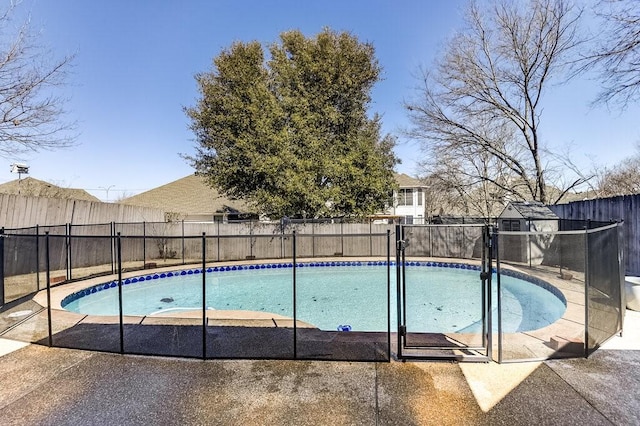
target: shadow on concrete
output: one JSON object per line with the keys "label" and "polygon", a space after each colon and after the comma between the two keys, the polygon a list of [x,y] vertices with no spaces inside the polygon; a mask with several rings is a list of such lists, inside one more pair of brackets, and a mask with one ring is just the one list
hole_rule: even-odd
{"label": "shadow on concrete", "polygon": [[[292,328],[279,327],[207,326],[205,335],[202,325],[176,325],[122,324],[122,341],[120,324],[80,323],[53,334],[52,345],[57,347],[105,352],[179,357],[215,359],[292,359],[359,361],[390,361],[387,333],[326,331],[310,328],[298,329],[295,336]],[[39,344],[49,345],[48,337],[35,341]]]}

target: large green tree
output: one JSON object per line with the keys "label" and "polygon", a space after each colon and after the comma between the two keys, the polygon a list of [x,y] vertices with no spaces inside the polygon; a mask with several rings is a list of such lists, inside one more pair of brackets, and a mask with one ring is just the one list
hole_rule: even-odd
{"label": "large green tree", "polygon": [[269,45],[269,59],[265,61],[265,52],[260,44],[237,42],[214,58],[212,71],[196,75],[201,96],[196,106],[186,109],[197,141],[197,152],[190,160],[198,172],[207,178],[209,184],[227,196],[244,199],[261,213],[274,217],[316,217],[361,216],[383,209],[394,186],[393,168],[398,161],[393,152],[395,139],[389,135],[382,136],[379,116],[368,117],[367,110],[371,100],[371,89],[380,77],[380,66],[375,58],[373,45],[361,42],[349,33],[338,33],[326,29],[313,38],[308,38],[298,31],[281,33],[280,42]]}

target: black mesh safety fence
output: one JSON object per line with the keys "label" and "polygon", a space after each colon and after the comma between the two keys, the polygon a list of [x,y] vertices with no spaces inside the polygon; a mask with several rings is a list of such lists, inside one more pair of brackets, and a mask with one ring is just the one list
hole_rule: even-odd
{"label": "black mesh safety fence", "polygon": [[587,255],[586,259],[587,319],[587,345],[590,353],[611,337],[622,330],[622,324],[624,316],[623,289],[621,283],[624,279],[624,273],[621,266],[623,264],[618,248],[621,244],[618,225],[611,225],[589,231],[586,236],[586,243]]}
{"label": "black mesh safety fence", "polygon": [[[54,283],[58,283],[63,281],[69,279],[68,274],[70,266],[68,260],[69,249],[68,230],[68,226],[50,226],[46,227],[39,227],[38,233],[39,237],[39,247],[38,251],[39,263],[39,290],[45,289],[47,285],[45,272],[47,267],[48,262],[50,273]],[[46,235],[49,235],[48,242],[48,258],[45,248],[47,241]]]}
{"label": "black mesh safety fence", "polygon": [[72,224],[68,225],[69,231],[69,236],[94,236],[98,237],[103,236],[111,236],[113,232],[114,223],[104,223],[102,224],[84,224],[80,225],[76,224]]}
{"label": "black mesh safety fence", "polygon": [[405,226],[406,254],[408,256],[444,258],[477,259],[481,258],[482,243],[482,233],[485,226],[478,224],[473,224],[469,225],[425,225]]}
{"label": "black mesh safety fence", "polygon": [[[381,362],[391,357],[396,282],[391,268],[398,238],[389,224],[317,222],[313,223],[198,223],[180,222],[38,227],[4,231],[0,239],[2,302],[0,309],[0,336],[42,344],[119,353],[206,358],[326,359]],[[577,229],[543,232],[497,232],[493,235],[495,267],[492,283],[494,304],[493,353],[502,362],[585,356],[621,329],[623,319],[620,223],[596,227],[590,222]],[[484,225],[405,225],[407,259],[462,259],[477,266],[482,258]],[[534,299],[532,292],[542,293],[555,306],[548,310],[516,311]],[[91,302],[87,294],[111,295],[95,303],[101,308],[90,314],[76,305]],[[363,305],[376,320],[375,324],[363,322],[355,315]],[[134,310],[139,301],[154,305],[151,312]],[[475,331],[466,335],[469,346],[483,337]],[[187,282],[191,288],[188,301],[179,296]],[[337,275],[347,278],[340,288],[333,287]],[[534,284],[528,289],[519,289],[522,281]],[[254,274],[257,268],[263,269],[265,279]],[[250,293],[251,306],[240,297]],[[229,289],[236,289],[237,297],[228,296]]]}
{"label": "black mesh safety fence", "polygon": [[122,236],[138,236],[138,237],[147,235],[147,227],[153,226],[154,222],[136,222],[134,223],[114,223],[112,232],[114,236],[115,235],[119,234]]}
{"label": "black mesh safety fence", "polygon": [[[32,303],[41,307],[15,327],[5,327],[2,333],[15,339],[62,347],[118,353],[196,358],[327,359],[381,361],[390,359],[389,301],[390,287],[389,260],[392,246],[390,234],[365,235],[369,243],[361,256],[368,257],[372,244],[386,244],[386,255],[380,260],[383,270],[374,278],[360,277],[361,288],[335,288],[335,277],[356,264],[332,260],[297,261],[296,234],[267,235],[134,236],[93,236],[68,234],[52,236],[22,235],[16,238],[29,244],[33,238],[41,238],[47,265],[51,266],[52,249],[59,246],[58,240],[64,241],[67,255],[71,254],[70,278],[65,286],[52,285],[35,295]],[[366,295],[376,302],[367,307],[375,310],[383,327],[360,326],[350,316],[351,304],[361,302],[359,294]],[[319,318],[335,317],[330,326],[317,325]],[[354,245],[350,239],[363,239],[363,235],[343,236],[347,245]],[[235,261],[217,262],[230,252]],[[50,281],[53,272],[50,268],[45,274]],[[333,291],[324,287],[330,284],[334,285]],[[256,268],[262,269],[261,274],[255,275]]]}
{"label": "black mesh safety fence", "polygon": [[608,222],[602,221],[586,220],[566,219],[562,219],[558,221],[559,223],[559,231],[570,231],[590,229],[596,229],[604,227],[610,225],[615,222],[609,221]]}
{"label": "black mesh safety fence", "polygon": [[11,230],[4,230],[4,242],[3,246],[4,264],[3,269],[5,276],[12,276],[23,272],[28,273],[36,271],[38,266],[37,247],[38,243],[36,227]]}
{"label": "black mesh safety fence", "polygon": [[294,237],[289,234],[284,242],[280,237],[267,234],[252,234],[233,239],[230,235],[206,237],[206,245],[207,257],[213,259],[229,256],[224,253],[240,253],[236,262],[224,262],[222,266],[207,269],[207,283],[204,307],[207,319],[206,348],[206,357],[220,359],[295,359],[295,318],[294,301],[295,269],[293,265],[294,258],[281,258],[282,244],[289,245],[288,251],[293,253]]}
{"label": "black mesh safety fence", "polygon": [[459,224],[446,225],[402,225],[398,229],[401,235],[398,242],[398,276],[397,306],[398,338],[397,344],[399,357],[405,358],[473,360],[488,359],[490,351],[487,315],[489,299],[487,293],[489,285],[482,271],[488,256],[486,250],[486,236],[487,227],[481,224]]}
{"label": "black mesh safety fence", "polygon": [[[592,223],[582,223],[572,222],[562,228],[571,230],[547,232],[501,232],[496,235],[498,266],[497,274],[498,316],[498,326],[497,353],[501,362],[585,356],[621,330],[624,313],[621,290],[623,281],[620,233],[621,224],[604,224],[599,228],[594,228]],[[526,292],[520,287],[523,281],[533,284]],[[532,308],[515,312],[522,306]]]}
{"label": "black mesh safety fence", "polygon": [[[113,335],[112,341],[121,335],[122,343],[121,351],[130,354],[172,356],[196,358],[203,357],[202,345],[204,329],[202,292],[197,280],[186,290],[179,271],[186,271],[184,276],[205,278],[202,268],[204,244],[202,238],[194,235],[186,238],[157,235],[150,236],[143,237],[139,236],[120,236],[116,238],[117,253],[124,253],[124,244],[147,247],[147,252],[145,268],[150,270],[135,270],[131,273],[125,273],[115,283],[115,289],[110,300],[110,315],[116,313],[122,320],[119,331]],[[184,270],[179,254],[182,244],[201,254],[197,258],[194,253],[193,264]],[[122,256],[119,266],[130,264],[132,260]],[[143,239],[142,244],[138,240]]]}
{"label": "black mesh safety fence", "polygon": [[585,356],[585,265],[586,235],[584,231],[525,232],[500,232],[494,237],[497,250],[496,291],[497,301],[496,322],[498,338],[495,343],[499,362],[511,362]]}
{"label": "black mesh safety fence", "polygon": [[67,260],[69,271],[69,279],[80,279],[97,274],[113,273],[114,249],[112,237],[113,235],[113,223],[106,224],[84,225],[69,225],[68,238],[68,255]]}
{"label": "black mesh safety fence", "polygon": [[2,295],[3,303],[7,303],[14,300],[39,290],[39,275],[38,251],[39,239],[36,232],[36,228],[29,228],[14,231],[10,234],[3,234],[0,238],[0,251],[3,257],[2,262]]}
{"label": "black mesh safety fence", "polygon": [[67,237],[68,245],[68,264],[69,272],[68,277],[72,280],[82,279],[96,275],[103,275],[115,272],[113,260],[114,260],[114,254],[113,239],[108,236],[100,236],[100,237],[84,235],[80,236],[71,235]]}
{"label": "black mesh safety fence", "polygon": [[330,223],[319,223],[308,226],[312,230],[311,234],[305,233],[308,237],[310,235],[311,239],[307,238],[303,241],[300,242],[301,247],[300,248],[302,253],[310,253],[315,257],[320,257],[341,256],[344,250],[344,239],[335,236],[340,236],[340,228]]}
{"label": "black mesh safety fence", "polygon": [[[114,223],[111,236],[113,237],[119,235],[122,237],[121,243],[122,257],[124,265],[129,268],[138,268],[143,267],[147,262],[148,253],[152,253],[152,248],[147,249],[147,240],[144,238],[147,234],[147,227],[152,225],[148,223],[144,222],[142,223]],[[116,260],[114,255],[114,262]]]}
{"label": "black mesh safety fence", "polygon": [[[47,267],[45,260],[45,234],[65,235],[66,227],[62,227],[36,227],[17,229],[6,229],[0,238],[0,249],[2,256],[2,266],[1,271],[2,285],[3,303],[8,303],[46,287],[46,277],[44,273]],[[50,259],[50,268],[60,281],[66,280],[66,261],[67,243],[64,238],[54,239],[50,241],[52,248]]]}
{"label": "black mesh safety fence", "polygon": [[[298,359],[325,359],[359,361],[388,361],[391,357],[391,321],[392,285],[395,292],[395,282],[392,282],[394,268],[391,261],[391,255],[395,250],[390,231],[374,234],[364,233],[369,230],[353,224],[343,224],[354,234],[341,234],[339,238],[333,238],[334,247],[340,247],[338,253],[349,253],[343,257],[317,258],[298,263],[295,271],[294,304],[296,323],[294,350]],[[330,237],[326,234],[320,237],[315,233],[315,248],[330,246]],[[308,249],[311,237],[307,236],[295,239]],[[385,253],[380,256],[383,247]]]}
{"label": "black mesh safety fence", "polygon": [[[140,241],[143,246],[145,266],[153,268],[154,267],[166,266],[197,262],[202,255],[198,253],[201,250],[198,236],[180,237],[182,236],[173,236],[154,235],[147,236],[143,239],[132,237],[128,239],[135,241]],[[134,259],[124,258],[126,262]]]}

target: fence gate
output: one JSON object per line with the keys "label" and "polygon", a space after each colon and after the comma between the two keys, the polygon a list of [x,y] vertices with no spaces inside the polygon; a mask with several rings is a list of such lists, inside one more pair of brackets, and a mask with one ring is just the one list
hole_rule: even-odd
{"label": "fence gate", "polygon": [[[486,362],[491,359],[491,279],[492,275],[491,248],[491,227],[485,226],[482,231],[482,247],[480,257],[474,260],[444,259],[435,251],[427,253],[409,247],[424,247],[420,239],[426,233],[419,229],[420,225],[398,225],[396,229],[397,240],[396,261],[397,287],[397,355],[400,360],[410,358]],[[426,262],[431,262],[430,267],[416,267]]]}

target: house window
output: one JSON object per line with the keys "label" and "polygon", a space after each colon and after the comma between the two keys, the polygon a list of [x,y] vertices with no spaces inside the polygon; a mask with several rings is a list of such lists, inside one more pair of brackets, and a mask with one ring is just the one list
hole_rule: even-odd
{"label": "house window", "polygon": [[418,190],[417,193],[417,204],[418,206],[422,206],[423,204],[423,192],[420,190]]}
{"label": "house window", "polygon": [[403,221],[405,225],[406,224],[413,224],[413,216],[405,216]]}
{"label": "house window", "polygon": [[411,189],[400,189],[398,195],[398,206],[412,206],[413,204],[413,190]]}

